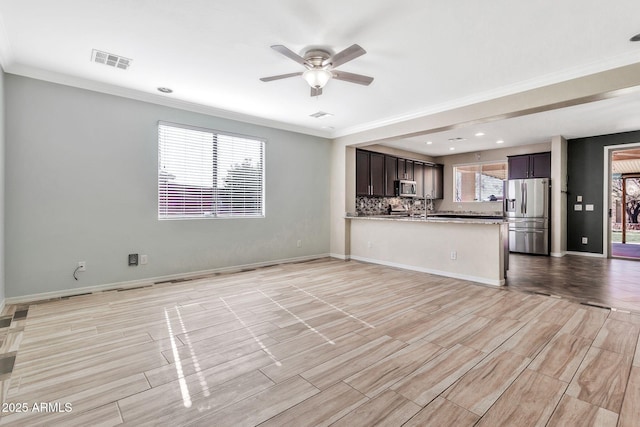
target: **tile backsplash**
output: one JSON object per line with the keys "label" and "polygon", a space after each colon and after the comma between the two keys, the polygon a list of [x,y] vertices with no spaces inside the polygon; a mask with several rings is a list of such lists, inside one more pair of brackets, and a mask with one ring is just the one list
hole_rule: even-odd
{"label": "tile backsplash", "polygon": [[387,214],[391,204],[398,204],[403,205],[412,210],[414,214],[421,214],[425,212],[424,199],[419,199],[395,197],[380,197],[358,196],[356,198],[356,211],[359,216],[376,215],[380,215]]}

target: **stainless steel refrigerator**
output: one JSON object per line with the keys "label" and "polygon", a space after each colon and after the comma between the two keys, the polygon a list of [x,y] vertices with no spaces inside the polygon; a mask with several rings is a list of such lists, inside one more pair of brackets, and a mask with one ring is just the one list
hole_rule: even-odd
{"label": "stainless steel refrigerator", "polygon": [[507,181],[505,185],[505,202],[504,206],[505,216],[509,224],[509,251],[516,252],[548,255],[550,250],[550,226],[549,222],[550,178],[536,178],[534,179],[520,179]]}

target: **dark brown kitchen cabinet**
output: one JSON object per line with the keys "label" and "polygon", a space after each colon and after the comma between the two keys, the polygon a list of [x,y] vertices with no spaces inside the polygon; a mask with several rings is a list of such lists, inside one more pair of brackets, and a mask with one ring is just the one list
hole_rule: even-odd
{"label": "dark brown kitchen cabinet", "polygon": [[365,151],[356,150],[356,195],[363,196],[370,195],[370,178],[369,157],[369,153]]}
{"label": "dark brown kitchen cabinet", "polygon": [[414,180],[416,181],[417,197],[424,197],[425,193],[424,179],[425,171],[425,165],[420,162],[414,162],[413,164]]}
{"label": "dark brown kitchen cabinet", "polygon": [[356,150],[356,195],[363,196],[384,196],[385,188],[385,156],[382,154],[360,150]]}
{"label": "dark brown kitchen cabinet", "polygon": [[382,154],[370,152],[370,162],[371,184],[371,196],[385,196],[385,156]]}
{"label": "dark brown kitchen cabinet", "polygon": [[524,155],[512,156],[508,157],[508,173],[509,179],[545,178],[550,178],[551,172],[551,152],[544,152],[542,153],[537,153]]}
{"label": "dark brown kitchen cabinet", "polygon": [[398,159],[396,157],[385,155],[385,197],[395,197],[395,182],[397,179],[397,172],[398,174],[397,163]]}
{"label": "dark brown kitchen cabinet", "polygon": [[424,171],[424,193],[425,197],[432,199],[443,199],[443,165],[439,164],[425,164]]}
{"label": "dark brown kitchen cabinet", "polygon": [[549,151],[544,153],[531,154],[530,159],[530,178],[551,178],[551,154]]}
{"label": "dark brown kitchen cabinet", "polygon": [[380,153],[357,149],[356,154],[356,196],[363,196],[396,197],[396,191],[395,184],[397,180],[409,180],[416,181],[418,197],[428,197],[434,199],[442,199],[443,195],[442,186],[443,165],[439,165],[401,158]]}
{"label": "dark brown kitchen cabinet", "polygon": [[398,180],[414,180],[414,163],[412,160],[404,159],[399,158],[397,164],[398,162]]}
{"label": "dark brown kitchen cabinet", "polygon": [[530,159],[528,155],[523,155],[521,156],[516,156],[508,157],[508,173],[509,179],[521,179],[528,178],[529,172],[529,167]]}

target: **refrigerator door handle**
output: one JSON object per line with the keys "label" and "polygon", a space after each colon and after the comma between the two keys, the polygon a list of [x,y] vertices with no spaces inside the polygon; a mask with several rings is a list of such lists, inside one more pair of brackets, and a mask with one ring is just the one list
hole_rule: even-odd
{"label": "refrigerator door handle", "polygon": [[527,190],[527,184],[528,183],[524,182],[524,191],[523,198],[524,208],[524,212],[523,212],[526,216],[527,212],[527,203],[528,199]]}
{"label": "refrigerator door handle", "polygon": [[520,212],[521,214],[524,213],[524,199],[523,195],[524,193],[524,183],[522,180],[520,183],[521,188],[520,191],[521,200],[520,207]]}

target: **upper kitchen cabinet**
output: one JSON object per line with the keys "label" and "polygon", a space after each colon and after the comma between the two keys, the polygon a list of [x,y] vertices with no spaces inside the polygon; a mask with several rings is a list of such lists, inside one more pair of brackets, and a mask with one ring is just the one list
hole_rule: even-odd
{"label": "upper kitchen cabinet", "polygon": [[417,181],[417,196],[438,199],[443,199],[443,165],[439,165],[406,159],[365,150],[356,149],[356,196],[365,196],[396,197],[395,181],[400,180],[406,180]]}
{"label": "upper kitchen cabinet", "polygon": [[414,180],[414,163],[412,160],[404,159],[399,158],[397,164],[398,162],[398,169],[397,174],[399,180]]}
{"label": "upper kitchen cabinet", "polygon": [[385,197],[395,197],[395,182],[398,178],[398,168],[397,164],[398,160],[396,157],[385,155]]}
{"label": "upper kitchen cabinet", "polygon": [[414,180],[416,181],[417,195],[419,197],[424,197],[425,193],[424,178],[425,165],[420,162],[414,162],[413,167],[414,165]]}
{"label": "upper kitchen cabinet", "polygon": [[508,157],[508,179],[544,178],[550,178],[551,172],[551,152],[542,152],[544,153],[539,153],[524,155],[512,156]]}
{"label": "upper kitchen cabinet", "polygon": [[360,150],[356,150],[356,195],[363,196],[385,196],[385,157],[383,154]]}
{"label": "upper kitchen cabinet", "polygon": [[439,164],[424,164],[424,196],[431,199],[443,199],[443,165]]}

